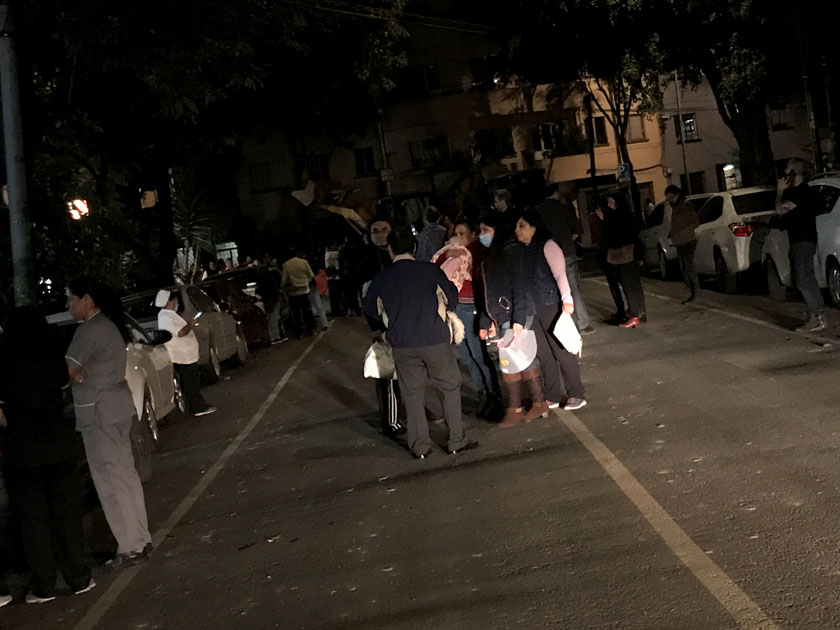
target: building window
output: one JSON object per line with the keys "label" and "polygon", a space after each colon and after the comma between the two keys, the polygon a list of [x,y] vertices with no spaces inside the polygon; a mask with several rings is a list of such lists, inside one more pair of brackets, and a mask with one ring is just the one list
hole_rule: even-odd
{"label": "building window", "polygon": [[413,168],[422,168],[446,164],[449,160],[450,155],[447,135],[442,135],[409,142],[409,150],[411,162]]}
{"label": "building window", "polygon": [[354,149],[356,172],[356,177],[367,177],[375,174],[376,170],[374,159],[374,152],[372,146]]}
{"label": "building window", "polygon": [[771,130],[776,131],[788,130],[793,129],[789,108],[786,105],[778,108],[771,107],[770,112],[770,116]]}
{"label": "building window", "polygon": [[741,177],[740,170],[733,164],[730,163],[726,164],[717,164],[716,169],[719,191],[725,191],[739,188],[741,185]]}
{"label": "building window", "polygon": [[628,120],[628,124],[626,132],[626,141],[629,143],[635,143],[647,141],[645,130],[644,119],[643,115],[631,115]]}
{"label": "building window", "polygon": [[[705,175],[705,171],[689,172],[689,179],[687,179],[685,174],[680,174],[680,187],[684,194],[701,194],[706,192]],[[688,185],[687,185],[690,180],[690,193]]]}
{"label": "building window", "polygon": [[329,180],[329,157],[324,154],[318,154],[309,156],[302,156],[303,168],[305,173],[310,181],[322,181]]}
{"label": "building window", "polygon": [[686,142],[694,142],[700,140],[698,131],[696,118],[695,114],[691,113],[682,115],[682,125],[680,122],[679,117],[675,117],[675,127],[677,142],[681,143],[684,136]]}
{"label": "building window", "polygon": [[[595,135],[595,140],[594,144],[597,146],[605,146],[609,145],[606,126],[606,121],[604,117],[593,117],[593,123]],[[587,129],[588,131],[588,124]]]}
{"label": "building window", "polygon": [[563,128],[560,124],[554,123],[546,123],[536,127],[532,135],[533,150],[536,151],[556,153],[562,144]]}
{"label": "building window", "polygon": [[290,186],[292,183],[289,178],[288,165],[285,161],[280,160],[257,163],[247,165],[249,188],[250,194],[259,194],[278,190],[285,186]]}
{"label": "building window", "polygon": [[511,157],[515,155],[512,132],[510,128],[504,128],[500,129],[496,129],[478,130],[477,136],[482,158],[488,160],[499,160],[505,158]]}

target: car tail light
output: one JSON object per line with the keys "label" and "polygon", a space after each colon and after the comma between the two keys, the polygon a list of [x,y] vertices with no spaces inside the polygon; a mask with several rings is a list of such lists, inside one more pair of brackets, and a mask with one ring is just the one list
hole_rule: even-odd
{"label": "car tail light", "polygon": [[732,232],[734,236],[739,237],[746,237],[750,236],[754,231],[754,227],[750,224],[742,222],[738,223],[733,223],[729,224],[729,228]]}

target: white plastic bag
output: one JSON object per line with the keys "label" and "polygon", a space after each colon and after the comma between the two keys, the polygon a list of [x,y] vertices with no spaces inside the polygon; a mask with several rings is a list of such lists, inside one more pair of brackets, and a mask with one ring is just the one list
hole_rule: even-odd
{"label": "white plastic bag", "polygon": [[392,349],[389,345],[383,342],[376,341],[372,343],[365,355],[364,368],[364,378],[389,379],[396,379],[396,372]]}
{"label": "white plastic bag", "polygon": [[562,313],[554,327],[552,332],[555,337],[569,353],[580,357],[582,352],[582,339],[570,314]]}
{"label": "white plastic bag", "polygon": [[500,369],[502,373],[513,374],[521,372],[528,368],[536,360],[537,348],[536,334],[531,330],[525,329],[514,335],[514,329],[509,329],[498,344]]}

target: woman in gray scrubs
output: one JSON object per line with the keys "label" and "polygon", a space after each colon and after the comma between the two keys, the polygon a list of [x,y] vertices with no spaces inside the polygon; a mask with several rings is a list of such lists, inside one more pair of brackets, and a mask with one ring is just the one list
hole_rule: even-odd
{"label": "woman in gray scrubs", "polygon": [[72,384],[77,431],[81,433],[91,474],[107,521],[118,544],[116,557],[106,564],[112,569],[145,561],[151,547],[143,489],[134,464],[129,434],[136,413],[125,377],[128,334],[121,303],[109,287],[84,275],[71,282],[68,291],[68,308],[75,320],[81,322],[67,351],[66,361]]}

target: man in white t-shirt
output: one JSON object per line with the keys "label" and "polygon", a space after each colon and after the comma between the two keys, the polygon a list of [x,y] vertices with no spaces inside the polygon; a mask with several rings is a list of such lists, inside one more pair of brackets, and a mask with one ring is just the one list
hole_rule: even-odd
{"label": "man in white t-shirt", "polygon": [[197,417],[215,412],[216,408],[207,404],[203,398],[200,390],[199,355],[199,343],[193,330],[198,324],[198,315],[187,322],[176,311],[178,300],[178,293],[162,289],[156,296],[155,305],[161,309],[158,315],[158,329],[170,332],[173,338],[165,346],[180,380],[188,411]]}

